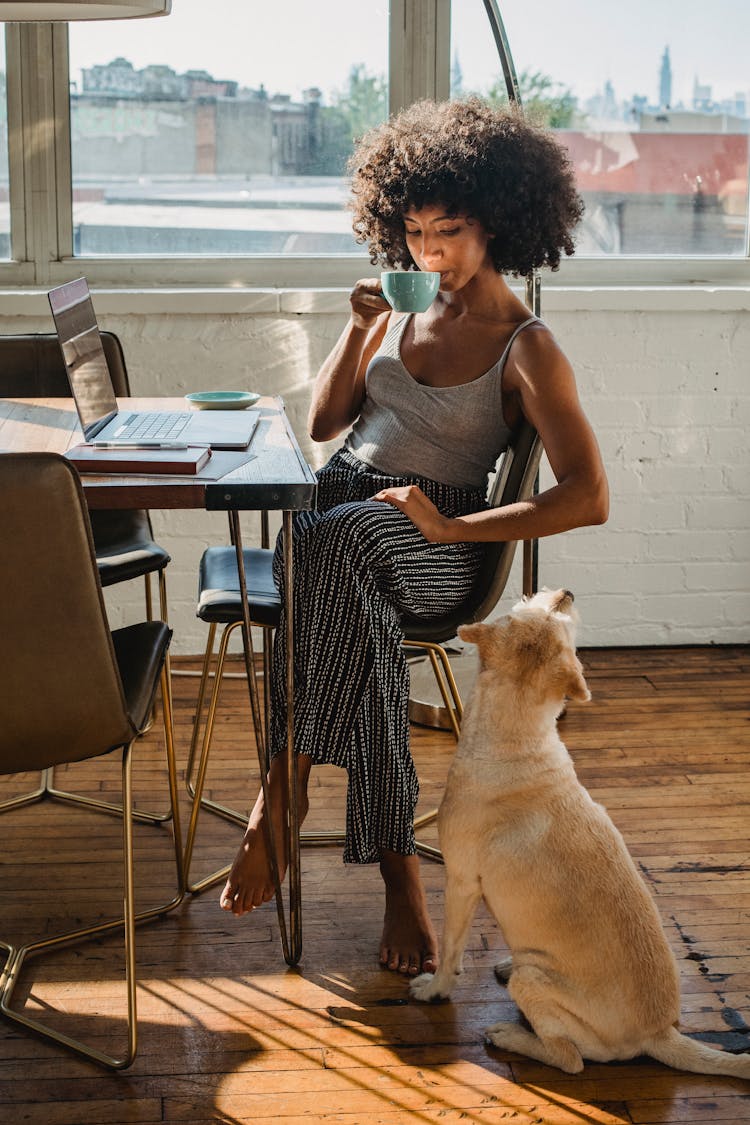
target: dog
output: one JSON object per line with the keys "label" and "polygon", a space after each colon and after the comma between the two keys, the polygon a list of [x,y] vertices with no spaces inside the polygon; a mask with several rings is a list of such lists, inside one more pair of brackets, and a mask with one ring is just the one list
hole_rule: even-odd
{"label": "dog", "polygon": [[571,759],[557,732],[556,722],[567,698],[584,702],[591,698],[575,649],[576,613],[571,592],[545,590],[516,604],[509,615],[493,623],[461,626],[458,636],[478,647],[480,671],[462,723],[461,734],[439,811],[438,832],[447,871],[442,961],[437,973],[417,976],[410,984],[411,994],[422,1002],[447,998],[462,967],[462,951],[475,910],[482,896],[499,924],[512,955],[495,968],[531,1029],[514,1022],[500,1022],[486,1029],[489,1042],[573,1074],[582,1071],[584,1059],[603,1063],[646,1055],[682,1071],[750,1077],[750,1054],[731,1055],[679,1034],[679,982],[676,961],[666,941],[657,909],[620,835],[608,815],[579,782]]}

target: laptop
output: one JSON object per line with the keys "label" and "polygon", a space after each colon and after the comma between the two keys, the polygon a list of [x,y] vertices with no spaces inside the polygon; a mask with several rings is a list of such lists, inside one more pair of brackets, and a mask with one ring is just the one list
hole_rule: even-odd
{"label": "laptop", "polygon": [[74,401],[86,443],[115,443],[124,447],[137,446],[172,448],[182,445],[207,445],[215,449],[244,450],[250,443],[259,418],[258,410],[197,412],[191,411],[139,411],[119,409],[105,355],[87,281],[82,278],[64,284],[49,291],[48,297]]}

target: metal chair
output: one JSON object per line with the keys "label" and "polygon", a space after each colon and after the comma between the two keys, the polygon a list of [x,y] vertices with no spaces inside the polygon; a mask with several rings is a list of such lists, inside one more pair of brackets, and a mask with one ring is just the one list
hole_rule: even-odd
{"label": "metal chair", "polygon": [[[170,696],[166,688],[166,654],[172,633],[162,621],[147,621],[109,632],[85,499],[79,478],[67,460],[54,453],[0,455],[0,517],[3,529],[3,549],[0,553],[0,635],[2,639],[2,721],[0,725],[0,774],[7,775],[90,759],[122,747],[124,911],[121,917],[42,937],[21,946],[1,940],[7,958],[0,979],[0,1012],[2,1016],[101,1064],[117,1069],[131,1065],[137,1046],[135,958],[135,925],[174,909],[185,896]],[[116,1058],[10,1006],[23,964],[33,955],[120,928],[124,929],[127,1003],[127,1049]],[[177,891],[167,903],[136,913],[134,905],[133,820],[145,818],[132,809],[131,754],[134,741],[144,732],[159,683],[162,693],[171,825],[177,877]],[[17,807],[35,799],[28,795],[6,804]]]}
{"label": "metal chair", "polygon": [[[196,894],[224,878],[229,870],[228,865],[191,884],[189,877],[200,809],[206,809],[234,823],[245,825],[248,816],[202,795],[228,644],[233,630],[242,625],[239,579],[234,547],[209,547],[201,557],[197,616],[210,625],[205,653],[186,773],[187,784],[193,803],[186,839],[185,862],[187,889]],[[444,617],[428,621],[409,616],[403,617],[404,646],[427,653],[454,732],[457,739],[463,710],[460,694],[443,644],[455,637],[459,625],[485,619],[500,599],[507,582],[517,543],[513,542],[489,544],[481,573],[466,602]],[[503,506],[532,496],[542,452],[541,442],[533,427],[523,420],[500,462],[487,495],[490,506]],[[267,548],[246,549],[244,553],[248,599],[252,623],[263,628],[264,688],[268,687],[270,635],[279,621],[280,599],[272,578],[273,551]],[[223,627],[197,770],[195,762],[218,625]],[[300,832],[301,844],[336,844],[345,841],[342,831]],[[438,848],[418,840],[417,849],[421,854],[441,861],[442,856]],[[436,817],[436,809],[416,819],[414,828],[420,830]]]}
{"label": "metal chair", "polygon": [[[102,511],[89,513],[101,586],[106,587],[143,576],[145,585],[146,618],[153,620],[151,574],[157,574],[160,619],[168,623],[167,591],[165,570],[171,559],[169,553],[155,541],[148,512],[141,510]],[[70,387],[56,333],[0,335],[0,394],[4,397],[70,397]],[[118,337],[111,332],[101,332],[101,338],[115,392],[118,397],[129,397],[130,388],[123,350]],[[39,799],[47,793],[55,793],[52,771],[48,771],[29,798]],[[0,811],[9,805],[0,802]]]}

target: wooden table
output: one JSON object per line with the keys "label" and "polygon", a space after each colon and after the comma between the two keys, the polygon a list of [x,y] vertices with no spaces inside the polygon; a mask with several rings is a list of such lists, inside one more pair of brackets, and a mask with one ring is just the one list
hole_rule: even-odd
{"label": "wooden table", "polygon": [[[244,657],[257,746],[259,767],[266,807],[270,807],[266,773],[265,742],[257,691],[239,514],[243,510],[283,512],[284,571],[285,593],[290,594],[293,580],[291,540],[292,512],[315,507],[316,479],[301,453],[280,398],[262,397],[257,404],[261,417],[247,454],[215,450],[206,466],[198,474],[181,476],[105,475],[81,475],[84,491],[90,508],[202,509],[228,512],[232,541],[236,551],[244,618],[242,628]],[[46,398],[0,399],[0,452],[63,452],[83,439],[72,399]],[[289,773],[289,927],[282,896],[272,832],[268,835],[284,957],[291,966],[298,962],[302,950],[299,832],[295,754],[293,748],[293,689],[288,691],[287,738]],[[170,410],[186,408],[183,399],[129,398],[120,402],[121,407],[139,410]],[[287,684],[293,685],[294,629],[292,598],[286,597]]]}

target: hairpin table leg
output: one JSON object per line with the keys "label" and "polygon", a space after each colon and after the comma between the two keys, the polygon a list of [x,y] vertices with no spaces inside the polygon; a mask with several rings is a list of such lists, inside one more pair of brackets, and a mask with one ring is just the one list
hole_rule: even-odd
{"label": "hairpin table leg", "polygon": [[265,817],[267,847],[275,890],[278,917],[284,958],[289,965],[297,965],[302,952],[299,828],[297,796],[297,763],[294,751],[294,633],[292,592],[293,574],[292,551],[292,512],[283,512],[284,581],[285,593],[287,660],[287,735],[289,811],[287,821],[289,868],[289,927],[286,919],[275,839],[271,827],[270,802],[264,734],[255,670],[255,664],[239,514],[235,509],[229,513],[233,541],[236,552],[243,617],[242,633],[245,664],[257,750],[264,805],[269,814]]}

